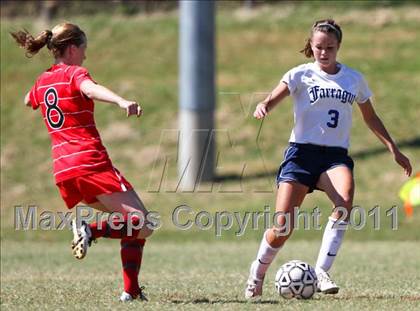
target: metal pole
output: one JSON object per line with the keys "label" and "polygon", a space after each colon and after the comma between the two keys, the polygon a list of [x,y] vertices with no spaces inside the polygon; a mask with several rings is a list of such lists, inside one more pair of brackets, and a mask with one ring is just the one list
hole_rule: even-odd
{"label": "metal pole", "polygon": [[214,76],[215,50],[214,18],[215,10],[213,1],[193,1],[181,0],[180,5],[180,48],[179,52],[180,70],[179,120],[180,132],[178,168],[179,177],[181,180],[180,185],[181,191],[194,191],[201,181],[212,181],[214,176],[214,139],[213,135],[215,100],[215,80]]}

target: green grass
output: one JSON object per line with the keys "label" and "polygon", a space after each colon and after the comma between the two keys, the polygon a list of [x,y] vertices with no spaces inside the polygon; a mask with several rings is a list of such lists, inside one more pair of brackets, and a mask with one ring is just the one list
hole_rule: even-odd
{"label": "green grass", "polygon": [[255,255],[257,243],[229,242],[210,243],[186,242],[179,244],[156,242],[152,238],[145,249],[141,278],[150,299],[148,303],[135,302],[126,304],[119,303],[118,298],[122,288],[118,242],[101,240],[90,249],[87,257],[82,261],[75,260],[70,254],[68,243],[51,243],[47,245],[42,242],[2,242],[2,271],[1,298],[2,310],[77,309],[100,310],[106,309],[121,310],[137,308],[148,310],[269,310],[277,309],[288,310],[391,310],[418,310],[420,304],[419,249],[415,242],[345,242],[331,274],[341,287],[339,294],[334,296],[316,295],[312,300],[304,301],[282,299],[276,294],[273,281],[276,269],[287,260],[299,259],[314,263],[318,249],[318,244],[304,241],[288,243],[281,251],[267,274],[262,299],[259,303],[247,303],[242,296],[249,265]]}

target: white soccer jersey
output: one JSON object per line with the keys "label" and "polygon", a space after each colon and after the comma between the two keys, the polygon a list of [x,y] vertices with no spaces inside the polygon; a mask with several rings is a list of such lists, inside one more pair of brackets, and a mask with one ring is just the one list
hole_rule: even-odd
{"label": "white soccer jersey", "polygon": [[349,139],[352,121],[352,107],[354,102],[359,103],[363,103],[367,101],[372,94],[362,75],[358,72],[342,64],[338,73],[331,75],[321,70],[316,62],[312,63],[303,64],[292,69],[285,74],[281,80],[287,84],[294,101],[294,126],[289,141],[299,143],[307,143],[325,146],[336,146],[345,148],[349,148]]}

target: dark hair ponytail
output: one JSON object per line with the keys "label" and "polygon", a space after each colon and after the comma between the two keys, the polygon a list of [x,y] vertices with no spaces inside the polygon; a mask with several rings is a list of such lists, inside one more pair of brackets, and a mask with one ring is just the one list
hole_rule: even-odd
{"label": "dark hair ponytail", "polygon": [[20,47],[24,48],[26,51],[25,55],[28,57],[32,57],[33,55],[37,54],[39,50],[43,48],[46,44],[47,46],[51,40],[52,36],[52,32],[50,30],[46,30],[41,33],[35,38],[25,29],[22,31],[10,32],[11,36],[13,37]]}
{"label": "dark hair ponytail", "polygon": [[51,50],[54,57],[58,57],[62,56],[69,45],[74,45],[78,47],[84,43],[86,43],[86,34],[76,25],[67,22],[56,25],[52,30],[46,30],[41,33],[35,38],[26,30],[14,32],[10,33],[17,43],[20,46],[26,50],[26,56],[31,57],[37,53],[42,48],[46,45],[49,50]]}
{"label": "dark hair ponytail", "polygon": [[311,37],[310,37],[306,39],[306,43],[304,47],[305,48],[300,51],[300,52],[304,54],[307,58],[311,58],[313,56],[313,52],[311,46]]}
{"label": "dark hair ponytail", "polygon": [[328,19],[324,20],[320,20],[315,22],[311,29],[310,37],[306,39],[306,43],[304,47],[300,52],[304,54],[307,58],[309,58],[313,57],[313,52],[311,46],[311,40],[313,35],[316,31],[320,31],[326,33],[333,33],[335,36],[339,44],[341,43],[343,35],[342,32],[341,27],[332,19]]}

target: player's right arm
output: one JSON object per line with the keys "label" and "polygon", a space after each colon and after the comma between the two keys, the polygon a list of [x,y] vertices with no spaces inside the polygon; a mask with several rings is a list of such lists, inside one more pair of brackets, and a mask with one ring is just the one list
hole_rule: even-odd
{"label": "player's right arm", "polygon": [[107,88],[101,85],[94,83],[91,79],[87,79],[80,83],[80,88],[81,92],[89,98],[95,100],[116,104],[127,111],[127,117],[131,115],[136,115],[139,117],[142,113],[142,108],[134,101],[130,101],[126,100],[113,92]]}
{"label": "player's right arm", "polygon": [[275,89],[261,102],[257,105],[254,114],[253,114],[256,119],[261,119],[265,117],[268,113],[270,111],[279,103],[286,97],[290,94],[290,92],[288,88],[288,86],[285,82],[281,81]]}

